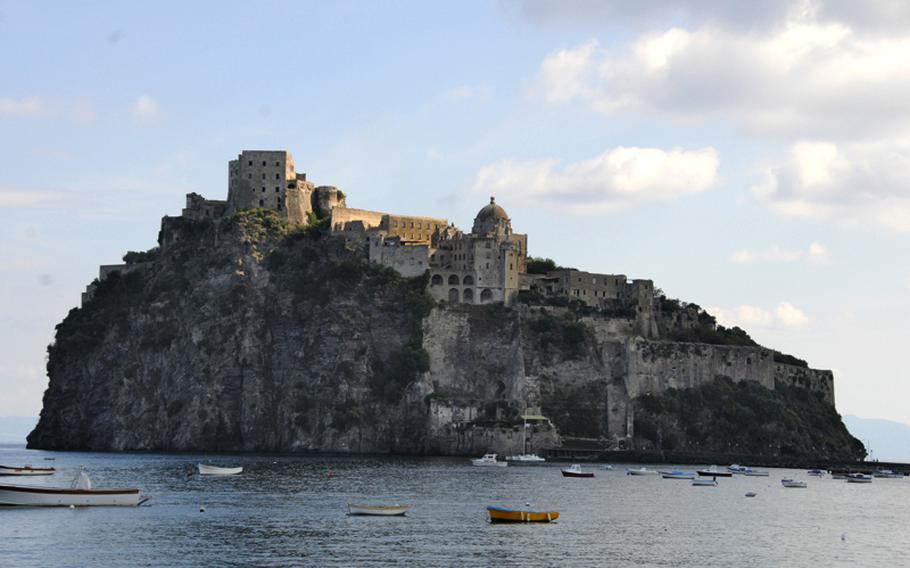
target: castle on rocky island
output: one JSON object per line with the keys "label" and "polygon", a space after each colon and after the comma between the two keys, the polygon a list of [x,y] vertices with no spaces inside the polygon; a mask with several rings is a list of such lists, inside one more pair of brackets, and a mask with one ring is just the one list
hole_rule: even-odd
{"label": "castle on rocky island", "polygon": [[[209,220],[223,218],[242,210],[260,208],[274,211],[297,226],[319,219],[326,219],[332,235],[344,237],[353,246],[360,247],[370,262],[390,267],[406,277],[420,276],[429,271],[428,291],[434,300],[451,303],[476,304],[501,303],[512,305],[520,290],[532,291],[546,297],[563,296],[597,308],[627,309],[633,306],[649,306],[650,302],[639,301],[654,294],[651,280],[628,280],[625,275],[591,273],[567,268],[561,268],[530,275],[527,269],[528,235],[513,232],[511,219],[494,198],[477,213],[470,232],[464,232],[444,218],[405,215],[347,207],[347,195],[335,186],[317,186],[296,170],[291,153],[286,151],[245,150],[228,163],[228,192],[226,200],[207,199],[196,193],[188,193],[181,217],[188,220]],[[166,249],[179,235],[168,229],[168,217],[164,217],[159,239],[161,248]],[[640,335],[650,336],[653,318],[646,314],[638,318]],[[132,265],[103,265],[100,270],[101,281],[112,271],[128,271]],[[82,300],[91,297],[91,286]]]}

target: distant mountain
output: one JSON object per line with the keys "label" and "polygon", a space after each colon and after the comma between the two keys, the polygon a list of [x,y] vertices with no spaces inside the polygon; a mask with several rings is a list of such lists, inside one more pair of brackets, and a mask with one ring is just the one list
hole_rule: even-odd
{"label": "distant mountain", "polygon": [[37,417],[0,416],[0,443],[8,443],[25,444],[26,437],[34,428],[38,421]]}
{"label": "distant mountain", "polygon": [[866,446],[869,452],[868,459],[876,459],[880,461],[889,461],[910,463],[910,425],[899,422],[880,419],[870,419],[847,415],[842,418],[851,434],[862,441]]}

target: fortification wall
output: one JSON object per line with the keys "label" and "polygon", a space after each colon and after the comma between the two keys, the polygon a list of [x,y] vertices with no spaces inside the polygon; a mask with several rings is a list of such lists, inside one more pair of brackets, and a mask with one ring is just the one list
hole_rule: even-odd
{"label": "fortification wall", "polygon": [[391,243],[381,237],[372,237],[370,241],[369,258],[371,262],[392,268],[399,272],[403,277],[414,277],[421,276],[428,269],[429,261],[429,247],[425,245],[412,245],[408,246],[402,245],[395,238]]}
{"label": "fortification wall", "polygon": [[336,207],[331,210],[331,219],[330,223],[333,232],[341,232],[346,230],[355,222],[361,222],[364,229],[378,228],[386,214],[382,212],[342,207]]}
{"label": "fortification wall", "polygon": [[833,406],[835,402],[834,395],[833,373],[829,370],[820,370],[780,363],[774,363],[774,381],[776,385],[801,387],[811,391],[821,393],[826,401]]}
{"label": "fortification wall", "polygon": [[719,376],[726,376],[735,381],[751,380],[773,390],[775,383],[775,365],[772,351],[764,348],[713,345],[697,343],[658,342],[641,339],[632,339],[627,342],[628,370],[626,376],[627,389],[631,399],[646,393],[658,394],[670,388],[682,389],[696,387]]}

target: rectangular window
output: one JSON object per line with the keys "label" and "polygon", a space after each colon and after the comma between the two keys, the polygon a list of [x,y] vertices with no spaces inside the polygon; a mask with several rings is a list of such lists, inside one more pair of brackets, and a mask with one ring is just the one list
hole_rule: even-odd
{"label": "rectangular window", "polygon": [[275,187],[275,191],[276,193],[280,192],[280,190],[278,186]]}
{"label": "rectangular window", "polygon": [[252,179],[252,173],[248,173],[248,179]]}
{"label": "rectangular window", "polygon": [[280,174],[278,173],[275,174],[275,179],[278,180],[280,179]]}
{"label": "rectangular window", "polygon": [[252,162],[253,163],[251,159],[248,163],[249,166],[252,166]]}
{"label": "rectangular window", "polygon": [[263,161],[262,164],[263,167],[266,166],[266,161]]}
{"label": "rectangular window", "polygon": [[267,188],[263,187],[261,189],[263,193],[267,190],[265,189]]}
{"label": "rectangular window", "polygon": [[276,167],[280,167],[280,162],[277,162],[276,160]]}

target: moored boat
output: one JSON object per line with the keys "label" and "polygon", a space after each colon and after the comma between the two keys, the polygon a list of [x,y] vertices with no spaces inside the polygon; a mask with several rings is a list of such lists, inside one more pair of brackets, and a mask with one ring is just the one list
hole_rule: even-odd
{"label": "moored boat", "polygon": [[720,470],[715,466],[711,466],[710,468],[697,470],[697,475],[705,477],[732,477],[733,473],[730,471]]}
{"label": "moored boat", "polygon": [[854,473],[847,475],[846,481],[849,483],[871,483],[873,480],[873,476],[860,473]]}
{"label": "moored boat", "polygon": [[37,476],[52,475],[56,473],[56,469],[52,467],[44,468],[37,468],[30,465],[25,465],[21,467],[13,467],[0,465],[0,476]]}
{"label": "moored boat", "polygon": [[638,476],[642,476],[657,475],[658,473],[657,471],[649,469],[645,467],[639,467],[641,468],[631,469],[631,468],[626,470],[626,475]]}
{"label": "moored boat", "polygon": [[781,482],[783,487],[788,488],[807,488],[807,483],[803,481],[790,479],[782,479]]}
{"label": "moored boat", "polygon": [[768,477],[770,472],[766,471],[747,469],[749,470],[742,472],[742,475],[752,477]]}
{"label": "moored boat", "polygon": [[691,485],[696,486],[709,486],[713,487],[718,485],[716,479],[705,479],[697,478],[693,479]]}
{"label": "moored boat", "polygon": [[614,466],[611,464],[602,464],[599,466],[599,470],[610,471],[614,470]]}
{"label": "moored boat", "polygon": [[903,474],[894,471],[889,469],[881,469],[875,471],[872,473],[873,477],[880,478],[900,479],[904,477]]}
{"label": "moored boat", "polygon": [[740,465],[738,464],[733,464],[727,467],[727,468],[730,472],[735,473],[744,473],[750,469],[749,467]]}
{"label": "moored boat", "polygon": [[559,513],[554,511],[542,511],[520,510],[489,506],[488,505],[487,510],[489,514],[491,523],[510,523],[533,522],[549,522],[554,521],[559,518]]}
{"label": "moored boat", "polygon": [[471,461],[473,466],[494,467],[505,467],[509,464],[504,461],[497,461],[497,454],[493,453],[489,453],[480,458],[472,459]]}
{"label": "moored boat", "polygon": [[572,464],[569,468],[565,468],[561,469],[561,472],[564,477],[590,478],[594,478],[594,473],[589,471],[582,471],[580,464]]}
{"label": "moored boat", "polygon": [[0,484],[0,506],[66,507],[101,506],[138,506],[141,502],[138,488],[93,488],[88,476],[83,469],[70,487],[48,487],[7,484]]}
{"label": "moored boat", "polygon": [[530,464],[545,463],[546,459],[535,454],[517,454],[519,455],[507,456],[505,461],[515,464]]}
{"label": "moored boat", "polygon": [[403,516],[409,511],[411,507],[406,505],[380,505],[358,504],[348,504],[349,515],[376,516]]}
{"label": "moored boat", "polygon": [[811,476],[818,477],[823,477],[828,473],[824,470],[816,469],[812,469],[807,471],[807,474]]}
{"label": "moored boat", "polygon": [[663,479],[672,479],[687,480],[691,480],[695,478],[695,472],[675,470],[673,471],[661,471],[660,473]]}
{"label": "moored boat", "polygon": [[239,474],[243,471],[243,467],[223,467],[200,463],[196,465],[200,475],[234,475]]}

